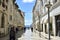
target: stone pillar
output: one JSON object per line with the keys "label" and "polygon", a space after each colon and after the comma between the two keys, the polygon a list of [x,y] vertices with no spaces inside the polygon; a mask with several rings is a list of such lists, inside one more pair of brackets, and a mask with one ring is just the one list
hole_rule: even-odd
{"label": "stone pillar", "polygon": [[36,27],[37,30],[37,23],[35,23]]}
{"label": "stone pillar", "polygon": [[55,37],[56,35],[56,28],[55,21],[55,17],[53,17],[53,24],[52,22],[53,29],[53,33]]}
{"label": "stone pillar", "polygon": [[1,19],[2,13],[0,11],[0,29],[1,27]]}
{"label": "stone pillar", "polygon": [[5,34],[8,34],[8,26],[9,28],[8,23],[8,18],[6,14],[5,17],[5,25],[4,23],[5,29]]}
{"label": "stone pillar", "polygon": [[49,26],[47,22],[47,34],[48,32],[48,26]]}
{"label": "stone pillar", "polygon": [[43,32],[45,32],[45,24],[43,24]]}

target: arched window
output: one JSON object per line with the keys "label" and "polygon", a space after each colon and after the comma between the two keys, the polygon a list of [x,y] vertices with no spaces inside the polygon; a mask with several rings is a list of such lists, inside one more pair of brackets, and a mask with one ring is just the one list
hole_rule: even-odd
{"label": "arched window", "polygon": [[5,1],[8,3],[8,0]]}
{"label": "arched window", "polygon": [[1,28],[4,28],[4,13],[2,13],[1,22]]}
{"label": "arched window", "polygon": [[6,8],[5,7],[5,1],[3,0],[2,7]]}

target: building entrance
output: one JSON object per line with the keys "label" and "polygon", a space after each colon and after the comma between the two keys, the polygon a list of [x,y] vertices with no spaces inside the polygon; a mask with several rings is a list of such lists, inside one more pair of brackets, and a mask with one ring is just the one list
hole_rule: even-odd
{"label": "building entrance", "polygon": [[60,38],[60,15],[59,15],[55,17],[56,21],[56,36],[59,36]]}

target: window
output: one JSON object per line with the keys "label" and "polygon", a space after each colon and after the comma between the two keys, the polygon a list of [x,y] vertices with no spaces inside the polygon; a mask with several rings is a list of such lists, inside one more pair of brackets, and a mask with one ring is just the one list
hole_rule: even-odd
{"label": "window", "polygon": [[41,4],[43,7],[43,0],[41,0]]}
{"label": "window", "polygon": [[43,23],[42,25],[42,33],[43,31]]}
{"label": "window", "polygon": [[10,20],[12,20],[12,15],[10,15]]}
{"label": "window", "polygon": [[56,16],[55,17],[56,22],[55,20],[56,23],[56,36],[59,36],[60,24],[60,15],[58,15]]}
{"label": "window", "polygon": [[1,28],[4,28],[4,13],[2,13],[1,22]]}
{"label": "window", "polygon": [[2,5],[5,9],[5,5],[3,1]]}
{"label": "window", "polygon": [[6,5],[6,9],[7,11],[7,7]]}
{"label": "window", "polygon": [[43,5],[43,1],[41,1],[42,7]]}
{"label": "window", "polygon": [[57,1],[58,0],[55,0],[55,4]]}
{"label": "window", "polygon": [[56,0],[54,0],[53,3],[54,4],[58,1]]}
{"label": "window", "polygon": [[5,0],[3,0],[2,5],[2,7],[6,8],[5,7]]}
{"label": "window", "polygon": [[47,25],[45,23],[45,32],[47,35]]}
{"label": "window", "polygon": [[6,0],[3,0],[3,4],[5,1]]}
{"label": "window", "polygon": [[8,0],[5,1],[8,3]]}
{"label": "window", "polygon": [[0,6],[1,4],[1,0],[0,1]]}

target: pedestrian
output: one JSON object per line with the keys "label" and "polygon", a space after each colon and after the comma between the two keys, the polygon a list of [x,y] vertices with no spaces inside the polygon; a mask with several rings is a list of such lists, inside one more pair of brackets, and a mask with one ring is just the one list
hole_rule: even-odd
{"label": "pedestrian", "polygon": [[26,31],[26,27],[24,27],[24,33]]}
{"label": "pedestrian", "polygon": [[33,31],[33,26],[31,29],[32,33]]}
{"label": "pedestrian", "polygon": [[10,40],[15,40],[15,32],[14,27],[11,27],[10,34]]}
{"label": "pedestrian", "polygon": [[18,32],[18,28],[16,28],[16,34]]}

